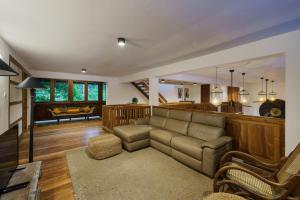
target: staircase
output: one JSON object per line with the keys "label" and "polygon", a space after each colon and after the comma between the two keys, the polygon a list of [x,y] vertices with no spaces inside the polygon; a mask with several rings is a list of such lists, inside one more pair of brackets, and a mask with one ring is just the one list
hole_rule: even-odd
{"label": "staircase", "polygon": [[[136,87],[148,100],[149,98],[149,81],[147,80],[142,80],[140,81],[132,82],[132,85]],[[160,92],[159,95],[159,102],[162,103],[167,103],[167,101]]]}

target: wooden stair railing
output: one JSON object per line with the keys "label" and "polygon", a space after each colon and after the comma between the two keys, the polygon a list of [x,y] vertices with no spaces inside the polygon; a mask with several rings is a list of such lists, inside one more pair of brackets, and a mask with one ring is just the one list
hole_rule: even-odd
{"label": "wooden stair railing", "polygon": [[103,128],[107,131],[112,132],[113,127],[121,125],[125,125],[129,124],[133,120],[141,120],[149,118],[151,114],[150,109],[151,108],[149,105],[141,104],[122,104],[120,105],[106,105],[102,107],[102,120]]}
{"label": "wooden stair railing", "polygon": [[[148,80],[141,80],[143,81],[132,82],[132,85],[136,87],[148,100],[149,98],[149,84]],[[162,103],[167,103],[167,101],[164,96],[160,93],[159,94],[159,102]]]}

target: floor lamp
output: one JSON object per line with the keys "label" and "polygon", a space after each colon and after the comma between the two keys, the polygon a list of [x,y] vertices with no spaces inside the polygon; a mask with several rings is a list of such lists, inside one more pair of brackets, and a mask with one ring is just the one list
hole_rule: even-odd
{"label": "floor lamp", "polygon": [[34,108],[35,104],[34,99],[34,93],[35,89],[41,88],[45,88],[44,87],[41,83],[41,79],[32,77],[29,77],[27,78],[17,86],[17,88],[24,89],[30,89],[31,102],[30,121],[30,126],[29,151],[29,161],[30,163],[33,162],[33,136],[34,118]]}

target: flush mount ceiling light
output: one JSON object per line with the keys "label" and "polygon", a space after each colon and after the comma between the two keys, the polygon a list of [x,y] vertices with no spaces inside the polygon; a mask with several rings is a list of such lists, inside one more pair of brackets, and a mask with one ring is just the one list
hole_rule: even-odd
{"label": "flush mount ceiling light", "polygon": [[87,71],[84,67],[81,71],[82,73],[86,73]]}
{"label": "flush mount ceiling light", "polygon": [[118,46],[120,47],[124,47],[126,44],[126,39],[124,38],[118,38]]}
{"label": "flush mount ceiling light", "polygon": [[165,83],[165,80],[163,79],[161,79],[161,83]]}
{"label": "flush mount ceiling light", "polygon": [[217,71],[218,69],[216,66],[216,81],[214,87],[211,91],[211,103],[216,106],[218,106],[222,103],[223,99],[223,90],[219,87],[218,82],[218,75]]}
{"label": "flush mount ceiling light", "polygon": [[247,73],[242,73],[243,79],[243,88],[239,93],[239,97],[240,103],[245,104],[249,102],[250,96],[249,92],[246,90],[245,89],[244,83],[245,75]]}
{"label": "flush mount ceiling light", "polygon": [[196,84],[198,83],[193,83],[194,86],[198,85]]}

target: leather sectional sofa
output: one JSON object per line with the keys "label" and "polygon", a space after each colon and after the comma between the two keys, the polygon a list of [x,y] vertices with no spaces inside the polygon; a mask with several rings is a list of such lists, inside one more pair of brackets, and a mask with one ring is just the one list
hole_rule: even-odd
{"label": "leather sectional sofa", "polygon": [[151,118],[148,120],[140,120],[131,125],[118,126],[113,128],[115,135],[121,138],[124,148],[129,151],[133,151],[150,146],[168,155],[192,168],[209,176],[213,177],[217,169],[218,164],[221,157],[225,152],[230,150],[232,140],[229,136],[224,136],[225,117],[218,115],[199,112],[193,112],[177,110],[170,110],[162,108],[153,108]]}

